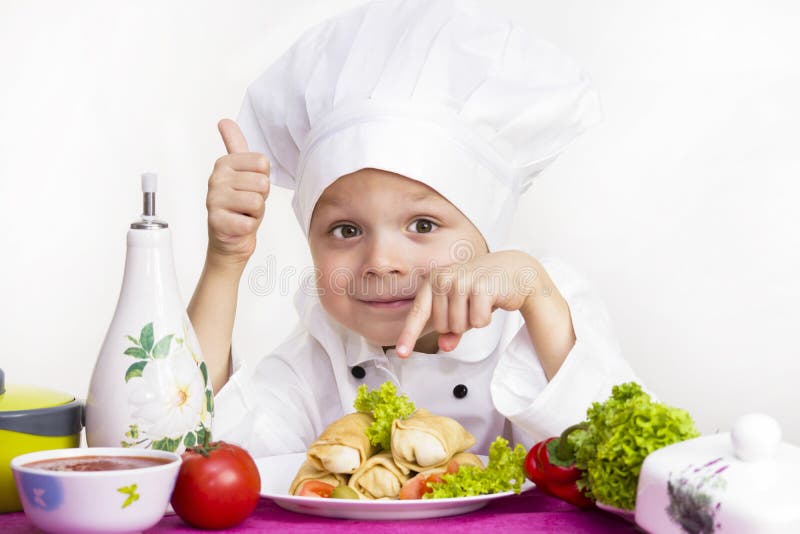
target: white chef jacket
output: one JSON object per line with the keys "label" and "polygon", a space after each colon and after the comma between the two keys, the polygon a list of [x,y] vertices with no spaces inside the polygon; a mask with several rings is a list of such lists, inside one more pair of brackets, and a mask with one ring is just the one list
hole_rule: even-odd
{"label": "white chef jacket", "polygon": [[[520,312],[494,311],[489,326],[466,331],[454,351],[429,354],[414,352],[406,359],[399,358],[393,348],[385,351],[332,319],[308,288],[298,290],[294,300],[300,320],[298,326],[280,346],[251,369],[244,365],[235,371],[215,399],[214,438],[240,444],[255,457],[304,452],[329,423],[352,411],[358,385],[376,388],[389,379],[417,405],[433,413],[454,418],[476,437],[475,453],[487,454],[490,443],[501,435],[528,448],[537,441],[558,434],[568,426],[584,419],[591,402],[608,399],[613,385],[637,379],[628,363],[622,358],[604,306],[591,292],[585,280],[563,263],[554,259],[538,258],[569,305],[576,341],[556,375],[548,383]],[[466,396],[455,395],[457,385],[461,394],[466,386]]]}

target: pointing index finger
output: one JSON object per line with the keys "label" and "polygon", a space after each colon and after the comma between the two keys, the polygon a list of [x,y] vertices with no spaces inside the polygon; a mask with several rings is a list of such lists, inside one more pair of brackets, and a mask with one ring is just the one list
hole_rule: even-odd
{"label": "pointing index finger", "polygon": [[396,346],[396,351],[400,357],[404,358],[409,356],[427,322],[430,317],[432,304],[432,292],[430,284],[427,279],[423,279],[406,320],[404,327],[398,339]]}

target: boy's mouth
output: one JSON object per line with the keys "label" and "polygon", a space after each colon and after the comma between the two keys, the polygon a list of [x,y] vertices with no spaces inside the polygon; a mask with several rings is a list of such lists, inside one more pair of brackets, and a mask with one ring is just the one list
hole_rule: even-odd
{"label": "boy's mouth", "polygon": [[376,308],[400,308],[411,304],[414,300],[413,296],[412,298],[400,299],[396,299],[364,300],[360,301],[371,307]]}

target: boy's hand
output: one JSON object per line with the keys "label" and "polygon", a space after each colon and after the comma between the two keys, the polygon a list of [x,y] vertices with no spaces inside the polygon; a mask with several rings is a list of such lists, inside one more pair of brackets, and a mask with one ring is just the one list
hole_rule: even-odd
{"label": "boy's hand", "polygon": [[508,250],[482,255],[468,262],[433,269],[421,283],[402,331],[396,345],[398,356],[407,357],[428,324],[439,333],[439,349],[446,351],[453,350],[459,342],[462,334],[472,328],[486,327],[490,322],[492,312],[499,308],[510,311],[520,310],[530,302],[535,293],[549,287],[542,279],[549,279],[540,264],[532,256],[520,251]]}
{"label": "boy's hand", "polygon": [[212,261],[243,268],[255,249],[256,243],[256,233],[264,214],[265,204],[270,188],[268,159],[262,154],[249,151],[246,140],[235,121],[224,119],[219,122],[218,127],[228,153],[217,160],[209,180],[207,198],[209,240],[207,261]]}

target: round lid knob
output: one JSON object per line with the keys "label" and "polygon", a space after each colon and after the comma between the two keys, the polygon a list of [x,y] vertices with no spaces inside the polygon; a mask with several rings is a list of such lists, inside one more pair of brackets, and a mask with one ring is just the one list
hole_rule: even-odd
{"label": "round lid knob", "polygon": [[765,414],[753,413],[740,416],[734,424],[731,434],[732,443],[736,457],[744,462],[752,462],[770,459],[774,457],[782,436],[781,428],[775,419]]}

